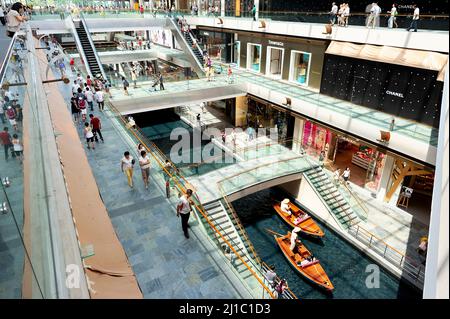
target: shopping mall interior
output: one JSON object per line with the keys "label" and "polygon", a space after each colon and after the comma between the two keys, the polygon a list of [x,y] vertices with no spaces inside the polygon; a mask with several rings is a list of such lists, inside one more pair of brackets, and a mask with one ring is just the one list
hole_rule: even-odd
{"label": "shopping mall interior", "polygon": [[[25,1],[17,14],[25,17],[8,37],[15,1],[1,0],[7,24],[0,27],[0,106],[2,153],[0,157],[0,298],[5,299],[408,299],[448,299],[448,1],[397,1],[395,15],[390,1],[367,6],[367,1],[352,1],[349,17],[338,1],[334,15],[331,1],[213,0]],[[374,265],[377,270],[376,289],[370,286],[367,276]]]}

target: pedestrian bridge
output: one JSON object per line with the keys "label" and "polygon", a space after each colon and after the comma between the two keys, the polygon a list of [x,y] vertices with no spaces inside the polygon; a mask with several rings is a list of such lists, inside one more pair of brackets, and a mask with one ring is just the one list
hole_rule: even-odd
{"label": "pedestrian bridge", "polygon": [[297,155],[292,155],[295,153],[291,151],[286,154],[281,154],[259,158],[237,163],[199,176],[188,178],[189,182],[204,205],[213,202],[227,196],[229,201],[233,201],[264,189],[296,180],[300,179],[303,172],[319,166],[320,165],[305,156]]}

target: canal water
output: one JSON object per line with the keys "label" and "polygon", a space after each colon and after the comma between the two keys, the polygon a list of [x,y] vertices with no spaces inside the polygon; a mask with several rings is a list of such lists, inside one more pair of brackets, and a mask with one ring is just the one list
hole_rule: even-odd
{"label": "canal water", "polygon": [[[214,150],[212,149],[210,140],[202,140],[200,148],[194,148],[192,139],[193,133],[193,129],[186,123],[179,119],[179,116],[174,113],[170,110],[165,110],[161,115],[161,111],[152,112],[151,117],[142,115],[135,115],[136,122],[141,129],[144,135],[157,145],[160,150],[169,158],[172,160],[174,159],[170,157],[172,148],[179,140],[170,140],[170,135],[173,130],[177,128],[182,128],[186,130],[190,136],[190,146],[189,150],[190,154],[189,161],[175,164],[180,170],[184,177],[188,177],[207,173],[235,163],[235,160],[230,157],[226,158],[225,153],[219,149]],[[210,162],[204,162],[202,156],[202,163],[193,163],[195,151],[197,156],[201,153],[210,158]],[[210,152],[205,151],[205,147],[208,147],[207,150],[211,150]]]}
{"label": "canal water", "polygon": [[295,201],[278,187],[261,191],[237,200],[232,203],[244,226],[257,252],[263,261],[270,265],[275,265],[277,275],[287,280],[290,289],[301,299],[325,299],[329,298],[348,299],[421,299],[421,293],[406,283],[399,280],[380,267],[379,288],[369,289],[366,285],[366,279],[370,273],[366,273],[367,266],[375,264],[372,260],[348,243],[332,230],[319,223],[326,235],[321,239],[316,239],[301,235],[300,238],[307,248],[319,259],[335,288],[332,294],[326,292],[306,280],[291,266],[282,253],[272,235],[265,230],[270,229],[281,234],[285,234],[292,229],[277,215],[272,206],[275,200],[279,201],[289,197],[291,201]]}

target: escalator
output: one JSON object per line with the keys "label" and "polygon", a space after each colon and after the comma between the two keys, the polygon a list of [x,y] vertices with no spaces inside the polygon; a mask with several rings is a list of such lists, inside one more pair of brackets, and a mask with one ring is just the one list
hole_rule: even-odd
{"label": "escalator", "polygon": [[166,27],[170,29],[177,42],[181,48],[186,54],[192,66],[194,72],[200,77],[204,76],[204,71],[203,66],[205,61],[202,54],[200,48],[199,50],[198,44],[194,44],[193,37],[190,32],[181,32],[180,27],[174,18],[167,18],[167,22]]}
{"label": "escalator", "polygon": [[75,38],[77,43],[77,46],[81,46],[85,59],[86,68],[92,77],[96,77],[100,74],[106,80],[106,75],[96,52],[94,44],[90,35],[87,30],[86,24],[82,16],[80,20],[73,20],[74,27],[76,32]]}

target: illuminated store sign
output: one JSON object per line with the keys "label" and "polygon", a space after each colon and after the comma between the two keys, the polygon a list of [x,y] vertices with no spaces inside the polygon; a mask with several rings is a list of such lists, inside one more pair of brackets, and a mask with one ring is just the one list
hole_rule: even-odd
{"label": "illuminated store sign", "polygon": [[276,42],[276,41],[269,40],[268,43],[270,45],[284,46],[284,43],[280,42]]}
{"label": "illuminated store sign", "polygon": [[397,97],[404,98],[403,94],[398,92],[394,92],[387,90],[386,89],[386,94],[389,95],[395,96]]}

